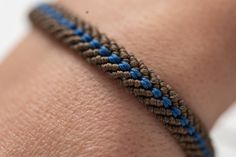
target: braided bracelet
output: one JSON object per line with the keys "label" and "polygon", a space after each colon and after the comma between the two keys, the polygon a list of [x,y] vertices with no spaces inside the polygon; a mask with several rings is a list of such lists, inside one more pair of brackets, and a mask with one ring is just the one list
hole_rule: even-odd
{"label": "braided bracelet", "polygon": [[126,87],[139,101],[145,105],[145,107],[155,115],[176,140],[188,157],[214,157],[214,152],[210,139],[205,128],[197,117],[192,112],[185,103],[174,90],[142,62],[138,60],[135,56],[128,53],[124,48],[119,46],[114,40],[109,39],[106,35],[99,32],[96,27],[93,26],[81,19],[76,17],[60,6],[57,5],[41,4],[30,13],[30,18],[33,23],[34,24],[49,33],[54,37],[76,52],[78,52],[90,63],[94,64],[113,78],[120,81],[122,85]]}

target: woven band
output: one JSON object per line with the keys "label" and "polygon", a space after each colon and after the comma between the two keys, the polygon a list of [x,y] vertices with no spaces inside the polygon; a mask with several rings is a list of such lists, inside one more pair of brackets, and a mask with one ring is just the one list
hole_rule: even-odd
{"label": "woven band", "polygon": [[30,13],[30,19],[34,24],[47,32],[55,38],[62,42],[71,49],[80,54],[90,63],[94,64],[115,79],[120,81],[122,85],[126,87],[144,106],[155,115],[176,140],[183,150],[187,157],[214,157],[214,151],[210,139],[205,128],[197,117],[192,112],[185,103],[174,90],[142,62],[137,59],[134,55],[128,53],[125,48],[118,45],[115,41],[110,39],[104,34],[99,32],[97,28],[70,13],[60,6],[57,5],[41,4]]}

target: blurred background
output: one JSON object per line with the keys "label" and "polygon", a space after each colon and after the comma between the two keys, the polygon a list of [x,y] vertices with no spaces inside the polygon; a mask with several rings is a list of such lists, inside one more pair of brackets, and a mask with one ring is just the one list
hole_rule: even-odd
{"label": "blurred background", "polygon": [[[43,0],[18,0],[20,1],[12,0],[0,0],[0,17],[1,21],[0,32],[0,64],[4,59],[25,35],[29,32],[31,27],[27,17],[29,10],[35,5],[41,2],[50,2],[51,0],[41,1]],[[229,108],[219,119],[214,127],[211,132],[211,136],[214,144],[216,148],[216,157],[236,157],[236,103]],[[5,91],[0,91],[0,93],[3,92]]]}

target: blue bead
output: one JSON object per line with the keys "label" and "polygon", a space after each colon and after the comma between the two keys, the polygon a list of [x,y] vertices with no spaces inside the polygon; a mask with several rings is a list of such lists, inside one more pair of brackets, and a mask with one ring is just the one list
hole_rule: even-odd
{"label": "blue bead", "polygon": [[52,8],[47,4],[45,3],[41,5],[44,9],[47,9]]}
{"label": "blue bead", "polygon": [[119,63],[121,60],[121,58],[115,54],[111,54],[108,58],[109,62],[114,63]]}
{"label": "blue bead", "polygon": [[107,56],[111,54],[109,53],[111,53],[109,49],[104,46],[102,46],[99,50],[99,54],[103,56]]}
{"label": "blue bead", "polygon": [[133,79],[137,79],[141,77],[142,75],[137,68],[132,68],[130,72],[130,74]]}
{"label": "blue bead", "polygon": [[44,3],[44,4],[39,5],[38,8],[38,9],[42,10],[46,10],[46,9],[50,8],[50,6]]}
{"label": "blue bead", "polygon": [[70,21],[69,21],[67,25],[68,28],[74,30],[77,28],[76,24]]}
{"label": "blue bead", "polygon": [[162,102],[165,108],[169,108],[172,104],[171,100],[170,99],[166,97],[162,97]]}
{"label": "blue bead", "polygon": [[201,135],[197,132],[196,131],[193,135],[197,142],[198,142],[199,146],[202,150],[204,154],[206,157],[210,157],[211,155],[210,156],[209,152],[206,147],[206,144]]}
{"label": "blue bead", "polygon": [[177,117],[181,115],[181,110],[180,109],[176,107],[172,107],[172,115],[175,117]]}
{"label": "blue bead", "polygon": [[48,8],[44,9],[46,13],[50,15],[51,17],[55,12],[56,11],[52,8]]}
{"label": "blue bead", "polygon": [[70,29],[76,29],[76,25],[72,22],[65,18],[61,18],[59,22],[60,24]]}
{"label": "blue bead", "polygon": [[208,150],[207,149],[206,147],[205,149],[203,149],[204,156],[207,157],[212,157]]}
{"label": "blue bead", "polygon": [[77,28],[74,32],[76,35],[81,36],[85,33],[84,32],[82,28]]}
{"label": "blue bead", "polygon": [[81,38],[82,40],[86,42],[90,42],[92,39],[92,37],[88,34],[87,33],[83,34],[83,36]]}
{"label": "blue bead", "polygon": [[206,146],[206,144],[204,140],[202,139],[198,142],[200,147],[201,148],[207,147]]}
{"label": "blue bead", "polygon": [[184,126],[188,125],[189,121],[186,117],[182,116],[180,119],[181,125]]}
{"label": "blue bead", "polygon": [[153,88],[152,91],[153,96],[156,98],[160,98],[162,96],[162,92],[157,88]]}
{"label": "blue bead", "polygon": [[141,81],[141,85],[146,89],[150,89],[152,86],[151,81],[148,79],[144,77],[143,77]]}
{"label": "blue bead", "polygon": [[58,21],[60,21],[63,17],[64,16],[57,11],[55,11],[51,14],[52,16],[52,17]]}
{"label": "blue bead", "polygon": [[65,18],[63,18],[58,22],[61,24],[65,26],[68,22],[69,21]]}
{"label": "blue bead", "polygon": [[198,141],[202,140],[202,138],[200,134],[196,132],[194,134],[194,138]]}
{"label": "blue bead", "polygon": [[101,46],[100,42],[98,40],[94,39],[90,42],[90,47],[93,48],[100,48]]}
{"label": "blue bead", "polygon": [[63,15],[59,12],[48,5],[47,4],[43,4],[39,6],[38,9],[40,9],[43,13],[47,14],[51,17],[57,20],[58,22],[59,20],[59,19],[63,18]]}
{"label": "blue bead", "polygon": [[43,12],[54,18],[56,14],[59,14],[57,13],[61,14],[60,13],[53,8],[52,7],[48,5],[44,5],[42,10],[45,11]]}
{"label": "blue bead", "polygon": [[121,70],[124,71],[130,70],[131,67],[130,64],[124,61],[123,61],[118,65]]}
{"label": "blue bead", "polygon": [[51,10],[51,8],[48,8],[45,6],[41,7],[40,6],[40,11],[44,13],[45,14],[50,14]]}
{"label": "blue bead", "polygon": [[187,130],[190,135],[193,135],[194,131],[195,133],[195,128],[193,126],[189,125],[187,129]]}
{"label": "blue bead", "polygon": [[135,73],[136,72],[131,71],[130,70],[130,74],[133,79],[137,79],[137,77]]}

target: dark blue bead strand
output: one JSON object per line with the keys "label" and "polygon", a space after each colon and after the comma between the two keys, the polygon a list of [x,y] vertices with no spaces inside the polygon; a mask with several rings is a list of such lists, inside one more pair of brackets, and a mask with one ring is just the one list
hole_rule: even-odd
{"label": "dark blue bead strand", "polygon": [[179,119],[182,127],[186,128],[189,135],[193,136],[196,140],[201,148],[206,157],[211,157],[211,153],[209,153],[209,151],[206,145],[206,143],[201,135],[189,121],[189,119],[183,115],[181,110],[178,106],[174,106],[172,101],[168,96],[164,95],[163,94],[161,90],[153,85],[153,84],[149,78],[144,76],[140,71],[141,69],[136,67],[132,67],[130,63],[124,60],[118,55],[112,52],[109,48],[102,44],[101,44],[99,40],[95,39],[81,27],[77,27],[75,23],[63,16],[64,15],[52,7],[46,4],[44,4],[38,7],[38,9],[44,14],[45,14],[56,21],[61,25],[73,31],[75,35],[79,36],[82,40],[84,42],[88,43],[91,49],[98,49],[99,55],[107,57],[108,61],[113,64],[118,64],[118,66],[121,71],[125,71],[129,72],[131,78],[135,79],[136,80],[140,80],[141,87],[146,90],[150,90],[154,98],[160,100],[162,103],[164,108],[169,109],[171,110],[172,114],[173,117]]}

